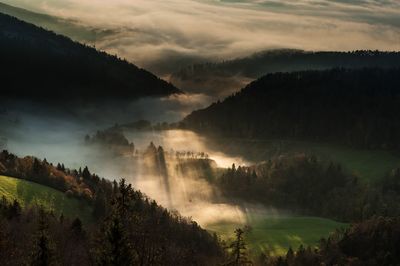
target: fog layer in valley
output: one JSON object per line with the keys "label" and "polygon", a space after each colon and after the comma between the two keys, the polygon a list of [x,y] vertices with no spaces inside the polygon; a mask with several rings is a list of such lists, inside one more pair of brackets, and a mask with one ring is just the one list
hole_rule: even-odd
{"label": "fog layer in valley", "polygon": [[[207,177],[203,168],[191,166],[190,162],[197,162],[189,158],[179,158],[175,156],[175,152],[203,152],[207,154],[207,162],[213,174],[220,168],[230,167],[233,163],[240,165],[251,163],[239,157],[230,156],[208,146],[208,140],[190,131],[177,130],[157,131],[129,131],[123,132],[128,140],[134,143],[136,151],[140,154],[145,152],[152,141],[156,147],[161,146],[165,152],[165,162],[161,164],[150,160],[147,156],[129,155],[116,155],[101,147],[85,145],[84,138],[86,134],[93,134],[96,130],[103,129],[112,125],[117,121],[125,122],[140,119],[153,119],[162,117],[174,119],[185,114],[184,104],[174,110],[170,106],[171,102],[176,105],[177,99],[144,99],[127,106],[128,114],[116,108],[103,109],[101,115],[95,116],[96,107],[88,107],[78,115],[74,112],[70,113],[41,108],[36,105],[25,103],[14,103],[14,109],[8,105],[1,112],[0,117],[2,126],[0,130],[1,139],[0,146],[19,156],[33,155],[53,163],[64,163],[66,167],[73,168],[88,166],[91,171],[109,179],[118,179],[123,177],[135,187],[167,208],[179,211],[182,215],[191,217],[204,226],[219,222],[246,223],[247,218],[246,211],[268,212],[263,208],[246,204],[229,204],[220,197],[219,193],[206,181]],[[277,211],[267,210],[271,215],[275,215]],[[184,169],[180,166],[189,162]]]}

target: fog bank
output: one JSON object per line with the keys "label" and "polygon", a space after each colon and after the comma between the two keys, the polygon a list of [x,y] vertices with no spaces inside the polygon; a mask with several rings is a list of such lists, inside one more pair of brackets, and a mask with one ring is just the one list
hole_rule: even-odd
{"label": "fog bank", "polygon": [[137,0],[133,1],[123,0],[109,1],[93,0],[89,1],[75,0],[2,0],[6,3],[74,21],[94,29],[107,30],[108,34],[99,36],[93,43],[99,48],[127,59],[162,76],[166,76],[180,67],[199,62],[224,60],[239,57],[270,48],[292,48],[308,50],[350,50],[361,49],[400,50],[400,2],[392,0],[381,1],[357,0],[352,1],[304,0],[297,1],[255,0],[189,0],[185,1],[173,0]]}

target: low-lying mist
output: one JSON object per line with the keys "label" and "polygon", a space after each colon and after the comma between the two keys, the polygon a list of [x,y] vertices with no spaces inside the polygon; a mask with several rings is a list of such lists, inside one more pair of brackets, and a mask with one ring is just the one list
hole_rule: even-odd
{"label": "low-lying mist", "polygon": [[[234,163],[238,165],[250,164],[242,158],[225,154],[209,146],[207,139],[193,132],[184,130],[146,131],[124,131],[126,138],[135,145],[135,153],[124,155],[117,155],[99,146],[86,145],[84,140],[86,134],[90,134],[114,124],[143,119],[159,118],[162,112],[167,121],[172,121],[186,113],[185,108],[189,108],[187,104],[178,105],[175,111],[170,109],[169,104],[173,105],[183,97],[191,97],[185,95],[170,99],[145,99],[120,108],[106,108],[102,110],[96,109],[95,106],[81,107],[82,113],[76,110],[68,112],[46,108],[26,102],[22,103],[6,104],[0,114],[1,127],[0,132],[0,148],[6,149],[19,156],[32,155],[56,164],[59,162],[70,168],[76,168],[88,166],[91,171],[109,179],[115,179],[124,178],[147,195],[171,210],[178,210],[182,215],[191,217],[202,226],[223,222],[244,224],[248,218],[245,210],[255,210],[264,211],[261,207],[244,204],[230,203],[221,198],[220,194],[206,179],[217,175],[220,168],[225,168],[230,166]],[[157,147],[161,146],[165,154],[162,161],[154,161],[144,156],[151,142]],[[199,158],[194,154],[204,152],[207,157]],[[162,102],[167,102],[163,107]]]}
{"label": "low-lying mist", "polygon": [[[218,191],[207,182],[207,178],[213,177],[219,167],[226,167],[230,166],[234,163],[239,164],[247,164],[242,158],[232,157],[207,147],[207,142],[205,138],[199,136],[193,132],[182,130],[169,130],[165,131],[141,132],[127,132],[126,134],[129,140],[134,142],[138,150],[147,150],[146,146],[151,142],[156,145],[160,145],[164,151],[162,159],[154,160],[147,158],[141,163],[130,173],[123,173],[127,178],[136,187],[155,199],[163,205],[171,209],[175,209],[185,216],[189,216],[199,223],[204,226],[218,222],[227,222],[244,223],[246,219],[243,206],[228,204],[221,199]],[[198,158],[195,152],[206,152],[206,158]],[[174,154],[187,154],[185,155],[176,155]]]}

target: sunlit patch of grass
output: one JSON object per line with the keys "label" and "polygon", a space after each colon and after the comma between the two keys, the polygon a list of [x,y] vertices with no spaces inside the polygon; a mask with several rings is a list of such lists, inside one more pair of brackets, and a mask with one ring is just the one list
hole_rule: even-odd
{"label": "sunlit patch of grass", "polygon": [[[340,223],[327,219],[315,217],[287,216],[275,217],[256,215],[248,225],[252,228],[246,235],[246,240],[249,246],[251,253],[255,256],[261,252],[268,253],[274,255],[284,255],[291,246],[295,250],[301,245],[315,247],[322,237],[327,237],[338,228],[346,227],[346,224]],[[224,240],[231,241],[234,237],[233,233],[236,228],[244,226],[240,224],[230,223],[218,223],[207,226],[208,230],[215,232]]]}
{"label": "sunlit patch of grass", "polygon": [[347,171],[358,176],[363,182],[374,182],[385,176],[389,171],[400,166],[400,155],[390,151],[380,150],[357,149],[341,145],[337,145],[320,142],[313,142],[289,140],[264,140],[242,139],[219,138],[217,139],[211,139],[212,145],[233,156],[244,156],[247,160],[255,162],[264,161],[277,156],[304,153],[316,156],[326,161],[332,161],[340,164]]}
{"label": "sunlit patch of grass", "polygon": [[8,201],[18,200],[23,207],[34,205],[38,205],[41,206],[47,210],[52,211],[57,215],[63,214],[68,217],[73,218],[78,217],[87,222],[92,220],[91,214],[92,208],[86,203],[77,199],[67,197],[64,193],[46,186],[20,179],[4,176],[0,176],[0,197],[5,196]]}

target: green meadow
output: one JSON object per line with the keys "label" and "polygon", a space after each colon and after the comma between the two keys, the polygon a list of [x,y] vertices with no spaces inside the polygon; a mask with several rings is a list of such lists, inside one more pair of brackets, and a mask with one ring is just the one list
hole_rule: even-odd
{"label": "green meadow", "polygon": [[323,160],[338,163],[347,171],[359,177],[361,181],[373,183],[384,176],[394,168],[400,167],[400,154],[396,154],[392,152],[381,150],[370,150],[350,148],[342,145],[336,145],[324,143],[287,140],[257,140],[235,139],[214,139],[212,144],[225,153],[243,157],[251,162],[255,162],[264,161],[280,155],[288,155],[298,153],[305,153],[310,155],[314,155]]}
{"label": "green meadow", "polygon": [[58,215],[62,213],[66,216],[72,218],[78,217],[87,222],[91,220],[91,207],[86,203],[77,199],[68,197],[63,193],[55,189],[25,180],[4,176],[0,176],[0,197],[5,196],[9,201],[18,200],[23,207],[27,207],[31,205],[38,205],[42,206],[46,209],[53,212]]}
{"label": "green meadow", "polygon": [[[322,237],[327,237],[337,229],[346,227],[347,224],[337,222],[327,219],[315,217],[287,216],[254,215],[248,222],[250,229],[245,238],[250,253],[254,256],[264,252],[274,255],[284,255],[291,246],[295,250],[301,245],[315,247]],[[221,238],[228,241],[233,239],[234,235],[234,230],[239,227],[243,228],[243,225],[231,223],[220,223],[207,226],[207,229],[212,232],[216,232]]]}

